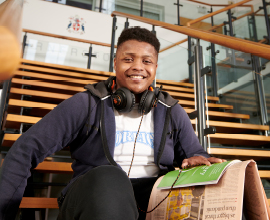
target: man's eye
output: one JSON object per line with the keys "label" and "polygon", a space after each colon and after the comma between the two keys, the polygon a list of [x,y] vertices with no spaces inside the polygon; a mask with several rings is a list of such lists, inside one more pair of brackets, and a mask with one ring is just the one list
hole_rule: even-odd
{"label": "man's eye", "polygon": [[128,62],[131,62],[133,60],[130,58],[125,58],[124,60]]}
{"label": "man's eye", "polygon": [[144,63],[148,64],[153,63],[149,60],[144,60]]}

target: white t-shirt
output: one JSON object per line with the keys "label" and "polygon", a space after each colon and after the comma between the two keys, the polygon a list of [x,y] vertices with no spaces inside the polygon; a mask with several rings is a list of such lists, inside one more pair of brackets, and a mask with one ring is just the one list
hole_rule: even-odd
{"label": "white t-shirt", "polygon": [[[144,116],[138,137],[136,143],[135,154],[129,178],[154,177],[158,175],[159,170],[158,166],[154,162],[154,133],[153,118],[153,114],[154,108],[149,113]],[[138,112],[138,104],[135,105],[132,111],[128,113],[120,113],[116,110],[114,110],[115,115],[116,127],[116,139],[114,155],[114,159],[122,168],[127,174],[129,170],[132,158],[134,146],[135,138],[140,124],[141,116]]]}

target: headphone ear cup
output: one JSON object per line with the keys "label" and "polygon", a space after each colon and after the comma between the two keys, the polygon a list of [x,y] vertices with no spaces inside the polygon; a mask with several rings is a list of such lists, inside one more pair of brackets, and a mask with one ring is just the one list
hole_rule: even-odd
{"label": "headphone ear cup", "polygon": [[142,95],[139,106],[138,110],[140,114],[148,114],[154,106],[156,98],[155,93],[149,90],[146,90]]}
{"label": "headphone ear cup", "polygon": [[116,110],[122,113],[130,112],[134,106],[135,104],[135,97],[133,93],[129,90],[126,88],[120,88],[113,94],[112,95],[113,103]]}

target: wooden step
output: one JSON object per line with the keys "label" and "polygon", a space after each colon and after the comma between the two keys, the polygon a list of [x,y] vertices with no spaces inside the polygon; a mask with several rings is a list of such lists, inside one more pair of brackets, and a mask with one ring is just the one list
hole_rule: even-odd
{"label": "wooden step", "polygon": [[231,148],[220,148],[210,147],[212,148],[208,148],[207,151],[208,153],[214,156],[221,157],[223,156],[236,158],[238,157],[242,157],[252,159],[254,158],[259,159],[264,159],[262,160],[269,159],[270,157],[270,151],[266,150],[255,150]]}
{"label": "wooden step", "polygon": [[41,163],[33,170],[36,171],[44,173],[55,173],[68,174],[72,174],[73,172],[71,165],[73,163],[63,162],[47,162],[45,161]]}
{"label": "wooden step", "polygon": [[[267,131],[269,130],[269,126],[267,125],[246,124],[242,123],[231,122],[215,121],[207,120],[206,123],[207,126],[215,127],[217,131],[217,133],[238,133],[238,134],[242,133],[247,132],[250,130],[263,131]],[[194,126],[196,124],[196,120],[195,119],[191,120],[191,122]]]}
{"label": "wooden step", "polygon": [[55,81],[63,81],[75,83],[84,85],[92,83],[95,83],[102,80],[105,80],[109,77],[103,76],[89,76],[89,79],[85,79],[73,78],[61,76],[45,74],[35,72],[21,71],[15,71],[15,76],[25,76],[33,78],[43,79]]}
{"label": "wooden step", "polygon": [[9,105],[24,107],[38,108],[52,110],[58,105],[55,104],[43,103],[30,101],[22,100],[13,99],[9,99]]}
{"label": "wooden step", "polygon": [[72,86],[61,84],[53,83],[43,82],[28,80],[24,79],[12,78],[12,83],[20,84],[24,85],[28,85],[41,87],[57,89],[62,90],[66,90],[74,92],[74,95],[77,92],[81,92],[86,90],[82,87],[78,87]]}
{"label": "wooden step", "polygon": [[[220,118],[224,119],[225,117],[225,121],[227,119],[231,119],[235,118],[240,119],[249,119],[250,117],[249,115],[245,114],[241,114],[226,112],[209,111],[208,112],[209,116],[215,117],[216,118]],[[186,109],[186,111],[188,114],[193,112],[196,110],[194,109]]]}
{"label": "wooden step", "polygon": [[217,133],[215,134],[210,134],[210,142],[212,143],[216,143],[226,145],[248,146],[258,146],[269,145],[270,143],[270,136],[255,135],[247,134],[233,134],[221,133]]}
{"label": "wooden step", "polygon": [[270,179],[270,170],[259,170],[259,174],[261,178],[266,179]]}
{"label": "wooden step", "polygon": [[57,198],[47,198],[29,197],[23,197],[21,202],[19,208],[45,208],[58,209],[59,207],[58,208]]}
{"label": "wooden step", "polygon": [[[27,60],[25,59],[21,59],[21,63],[23,63],[18,67],[24,69],[28,69],[35,70],[33,69],[30,68],[34,67],[34,66],[46,69],[52,69],[57,70],[57,69],[61,71],[66,70],[66,72],[73,72],[82,73],[86,75],[88,74],[92,74],[110,76],[114,74],[111,72],[101,71],[88,69],[76,67],[67,66],[63,65],[47,63],[38,61]],[[36,70],[38,69],[34,69]]]}
{"label": "wooden step", "polygon": [[34,90],[25,89],[15,88],[11,88],[10,91],[10,93],[17,94],[26,95],[42,97],[47,98],[57,99],[64,100],[69,98],[73,95],[64,94],[49,92],[40,91]]}

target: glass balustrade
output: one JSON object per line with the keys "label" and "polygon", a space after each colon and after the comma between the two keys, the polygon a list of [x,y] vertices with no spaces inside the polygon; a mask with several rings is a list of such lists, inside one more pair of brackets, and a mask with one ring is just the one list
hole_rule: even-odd
{"label": "glass balustrade", "polygon": [[[69,66],[83,68],[87,69],[88,60],[88,56],[85,54],[90,52],[89,51],[90,44],[49,37],[27,33],[27,45],[25,48],[23,59],[32,60],[44,62],[49,63]],[[91,69],[104,71],[108,71],[109,67],[110,55],[110,47],[101,46],[92,44],[92,54],[95,56],[91,58]]]}

